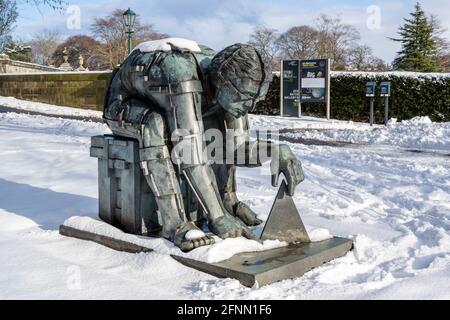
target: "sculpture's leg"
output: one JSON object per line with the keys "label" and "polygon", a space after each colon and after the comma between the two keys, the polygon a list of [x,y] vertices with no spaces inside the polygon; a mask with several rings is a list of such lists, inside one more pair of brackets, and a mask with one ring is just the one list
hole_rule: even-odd
{"label": "sculpture's leg", "polygon": [[[111,128],[114,134],[130,137],[138,139],[140,146],[140,157],[141,167],[147,182],[151,189],[157,203],[163,229],[163,236],[172,241],[184,251],[188,251],[197,247],[213,243],[214,239],[201,232],[195,224],[186,221],[184,206],[177,175],[174,169],[171,159],[166,137],[167,137],[165,122],[162,116],[156,112],[151,112],[146,108],[139,106],[146,103],[134,99],[129,105],[123,117],[124,122],[121,126],[115,121],[108,121],[108,124]],[[185,237],[189,232],[195,230],[195,235],[191,232],[189,237]]]}
{"label": "sculpture's leg", "polygon": [[237,217],[248,226],[253,226],[258,225],[263,222],[259,219],[258,219],[256,214],[251,210],[249,206],[239,200],[236,194],[236,166],[232,165],[222,164],[214,164],[213,168],[219,188],[219,192],[222,198],[224,206],[228,212],[232,213],[233,215]]}
{"label": "sculpture's leg", "polygon": [[169,123],[176,134],[172,136],[174,145],[174,150],[178,157],[178,164],[181,172],[185,177],[196,196],[208,220],[209,229],[214,233],[223,238],[231,237],[244,236],[251,237],[250,232],[242,222],[230,215],[224,207],[218,189],[214,174],[210,166],[207,162],[204,152],[203,129],[201,114],[201,102],[199,94],[192,92],[188,92],[170,96],[171,108],[167,110]]}
{"label": "sculpture's leg", "polygon": [[[212,238],[203,234],[194,223],[187,222],[178,178],[172,163],[170,153],[167,146],[166,129],[163,118],[159,113],[151,112],[146,115],[143,120],[142,137],[142,146],[140,153],[141,166],[147,181],[155,196],[163,227],[163,236],[171,240],[184,251],[187,251],[203,245],[208,245],[214,242]],[[192,232],[187,237],[186,235],[190,232],[195,230],[200,236],[194,236],[191,240]]]}
{"label": "sculpture's leg", "polygon": [[142,146],[140,150],[140,157],[141,165],[144,175],[156,198],[163,227],[163,235],[167,238],[173,238],[175,231],[185,220],[185,213],[180,189],[177,176],[171,162],[170,153],[165,140],[164,121],[161,115],[153,112],[146,116],[143,122],[143,133]]}
{"label": "sculpture's leg", "polygon": [[[215,164],[215,173],[218,181],[220,193],[222,197],[224,205],[226,209],[245,223],[246,225],[251,226],[259,225],[262,221],[258,219],[256,214],[244,203],[237,198],[236,191],[236,164],[238,164],[236,161],[240,160],[236,154],[235,164]],[[227,141],[226,146],[227,149],[232,149],[235,153],[241,147],[246,145],[249,139],[248,130],[248,121],[247,116],[239,118],[235,118],[229,114],[224,114]],[[244,154],[247,155],[247,150],[244,150]],[[245,163],[238,163],[245,166]],[[227,150],[224,154],[229,154]],[[208,123],[212,123],[210,120]]]}

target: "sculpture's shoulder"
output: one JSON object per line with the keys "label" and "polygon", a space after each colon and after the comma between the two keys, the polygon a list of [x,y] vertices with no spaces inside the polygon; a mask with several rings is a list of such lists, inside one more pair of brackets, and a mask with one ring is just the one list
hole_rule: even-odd
{"label": "sculpture's shoulder", "polygon": [[210,65],[212,60],[216,54],[216,51],[208,47],[203,45],[199,45],[199,46],[201,50],[202,51],[193,53],[195,56],[203,73],[206,73]]}
{"label": "sculpture's shoulder", "polygon": [[198,78],[198,69],[202,65],[207,66],[210,59],[207,58],[211,55],[211,49],[206,47],[197,45],[194,41],[180,38],[168,38],[144,42],[135,47],[128,57],[124,61],[121,66],[122,73],[144,72],[150,79],[157,80],[161,80],[165,82],[173,82],[189,80]]}

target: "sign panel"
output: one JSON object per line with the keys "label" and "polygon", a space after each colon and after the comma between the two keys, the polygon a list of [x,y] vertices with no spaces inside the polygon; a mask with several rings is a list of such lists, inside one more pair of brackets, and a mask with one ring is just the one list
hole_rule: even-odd
{"label": "sign panel", "polygon": [[281,68],[281,102],[281,116],[290,116],[299,117],[299,60],[283,60]]}
{"label": "sign panel", "polygon": [[382,82],[380,85],[380,96],[385,97],[389,97],[390,95],[390,86],[391,88],[390,82],[385,81],[387,82]]}
{"label": "sign panel", "polygon": [[375,97],[376,85],[376,83],[374,82],[367,82],[366,85],[365,91],[366,97]]}
{"label": "sign panel", "polygon": [[313,60],[300,60],[300,75],[301,79],[300,84],[300,102],[327,102],[328,95],[329,77],[329,66],[328,59],[317,59]]}

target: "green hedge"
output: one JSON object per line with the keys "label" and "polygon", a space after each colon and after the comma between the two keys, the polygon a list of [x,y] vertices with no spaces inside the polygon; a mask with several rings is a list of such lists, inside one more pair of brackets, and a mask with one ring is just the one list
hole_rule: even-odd
{"label": "green hedge", "polygon": [[[390,108],[389,118],[396,118],[400,121],[418,116],[429,116],[431,120],[437,122],[450,121],[450,74],[423,74],[392,72],[380,73],[358,72],[354,73],[348,72],[333,72],[331,79],[331,117],[335,119],[367,122],[369,118],[369,103],[364,94],[366,81],[375,81],[379,84],[383,81],[391,81],[391,96],[389,102]],[[265,100],[258,103],[254,113],[270,115],[279,115],[280,94],[279,96],[280,81],[279,77],[274,75],[273,81]],[[325,104],[302,103],[302,115],[326,116]],[[384,118],[384,98],[379,97],[375,98],[375,119],[376,123],[382,123]]]}

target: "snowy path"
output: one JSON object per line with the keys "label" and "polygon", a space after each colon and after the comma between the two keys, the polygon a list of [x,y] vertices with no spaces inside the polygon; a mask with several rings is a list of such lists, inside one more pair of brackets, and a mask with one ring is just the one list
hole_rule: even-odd
{"label": "snowy path", "polygon": [[[286,281],[257,289],[250,289],[240,286],[236,280],[218,279],[182,266],[166,255],[155,252],[135,255],[117,252],[93,243],[62,237],[57,232],[58,225],[71,215],[89,215],[95,217],[97,209],[97,193],[96,160],[89,157],[88,147],[91,135],[109,132],[103,124],[11,113],[0,113],[0,145],[2,164],[0,170],[0,298],[124,298],[151,298],[155,299],[176,298],[274,299],[409,298],[450,298],[450,158],[426,153],[404,152],[396,148],[373,146],[354,148],[290,144],[296,154],[302,160],[307,180],[300,185],[295,200],[306,224],[313,228],[322,227],[337,235],[355,238],[355,250],[346,256],[308,273],[302,278]],[[266,164],[262,169],[239,169],[239,196],[256,210],[265,219],[277,191],[270,186],[269,168]],[[255,126],[269,118],[252,117]],[[283,127],[283,119],[276,118],[279,125]],[[79,274],[79,287],[75,280]]]}

